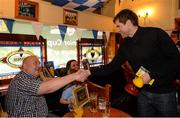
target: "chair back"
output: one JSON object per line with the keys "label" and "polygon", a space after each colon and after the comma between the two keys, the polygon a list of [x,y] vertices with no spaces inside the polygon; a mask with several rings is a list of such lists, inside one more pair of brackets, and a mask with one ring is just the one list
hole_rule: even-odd
{"label": "chair back", "polygon": [[89,94],[92,92],[97,92],[98,93],[98,97],[104,97],[108,102],[110,100],[111,96],[111,90],[112,88],[110,84],[106,84],[105,86],[101,86],[92,82],[88,81],[87,84],[87,86]]}
{"label": "chair back", "polygon": [[139,92],[139,91],[135,86],[132,81],[132,79],[136,78],[135,77],[135,74],[131,66],[127,60],[121,67],[122,67],[125,77],[126,81],[126,83],[125,88],[124,86],[125,91],[134,96],[136,96]]}
{"label": "chair back", "polygon": [[55,69],[55,76],[62,77],[66,75],[67,75],[67,69],[65,68],[59,68]]}

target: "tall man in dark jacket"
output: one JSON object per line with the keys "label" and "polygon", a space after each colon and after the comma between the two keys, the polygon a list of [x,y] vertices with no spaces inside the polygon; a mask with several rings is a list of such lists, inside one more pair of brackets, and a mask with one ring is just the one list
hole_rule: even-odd
{"label": "tall man in dark jacket", "polygon": [[[136,73],[141,66],[142,66],[148,70],[142,77],[144,85],[141,90],[138,96],[138,110],[139,116],[175,116],[177,111],[176,102],[176,98],[174,89],[173,85],[174,77],[174,72],[180,65],[180,58],[179,53],[175,45],[166,32],[159,28],[149,27],[140,27],[138,23],[138,18],[136,14],[132,11],[128,9],[124,9],[117,14],[113,20],[122,36],[125,38],[125,41],[120,47],[117,54],[112,61],[112,62],[99,68],[93,68],[90,70],[92,76],[99,76],[111,73],[116,70],[127,60],[128,60]],[[152,85],[148,85],[152,78],[155,80]]]}

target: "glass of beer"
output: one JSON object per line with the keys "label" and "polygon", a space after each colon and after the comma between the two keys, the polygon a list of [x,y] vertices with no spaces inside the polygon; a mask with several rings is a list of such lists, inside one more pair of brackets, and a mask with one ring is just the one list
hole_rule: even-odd
{"label": "glass of beer", "polygon": [[105,102],[106,105],[104,106],[106,106],[105,111],[103,114],[104,117],[109,117],[110,115],[110,113],[111,103],[108,101]]}
{"label": "glass of beer", "polygon": [[91,109],[90,107],[91,112],[96,112],[97,110],[97,93],[95,92],[91,92],[90,95],[90,103]]}
{"label": "glass of beer", "polygon": [[106,99],[103,97],[99,97],[98,100],[98,109],[99,111],[104,113],[106,108]]}

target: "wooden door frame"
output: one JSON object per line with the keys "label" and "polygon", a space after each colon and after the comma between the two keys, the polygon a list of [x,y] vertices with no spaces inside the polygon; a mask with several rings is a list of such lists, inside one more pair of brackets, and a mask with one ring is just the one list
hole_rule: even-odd
{"label": "wooden door frame", "polygon": [[179,30],[178,29],[178,23],[180,23],[180,18],[175,18],[175,29]]}

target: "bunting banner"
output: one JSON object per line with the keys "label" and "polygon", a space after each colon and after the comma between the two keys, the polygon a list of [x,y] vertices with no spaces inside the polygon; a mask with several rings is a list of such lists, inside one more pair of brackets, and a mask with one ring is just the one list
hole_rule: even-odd
{"label": "bunting banner", "polygon": [[74,35],[74,34],[76,30],[75,28],[71,27],[67,27],[67,31],[66,32],[68,36],[70,36]]}
{"label": "bunting banner", "polygon": [[82,36],[83,30],[83,29],[78,28],[76,29],[77,35],[78,40],[80,40]]}
{"label": "bunting banner", "polygon": [[36,35],[36,36],[39,41],[39,36],[41,35],[42,27],[43,29],[43,24],[39,22],[31,22],[32,25]]}
{"label": "bunting banner", "polygon": [[99,8],[103,7],[104,4],[110,0],[47,0],[49,1],[54,5],[60,6],[61,7],[65,7],[80,11],[95,11],[97,9],[101,9]]}
{"label": "bunting banner", "polygon": [[67,26],[62,25],[58,25],[59,31],[60,29],[60,33],[62,40],[63,42],[64,40],[67,29]]}
{"label": "bunting banner", "polygon": [[6,25],[8,30],[9,30],[10,33],[12,33],[13,25],[15,20],[6,18],[2,18],[4,21]]}
{"label": "bunting banner", "polygon": [[95,40],[96,38],[97,40],[97,36],[98,32],[97,30],[92,30],[92,32]]}
{"label": "bunting banner", "polygon": [[8,30],[4,21],[5,20],[0,19],[0,32],[7,32]]}

